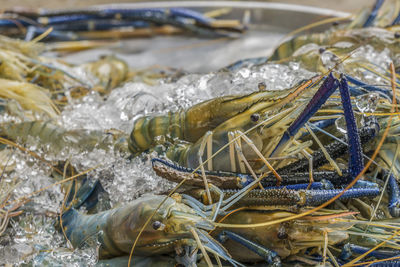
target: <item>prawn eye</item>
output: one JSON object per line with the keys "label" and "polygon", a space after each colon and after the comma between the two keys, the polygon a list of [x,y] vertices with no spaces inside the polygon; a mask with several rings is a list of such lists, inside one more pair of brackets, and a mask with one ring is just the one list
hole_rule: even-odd
{"label": "prawn eye", "polygon": [[250,116],[251,121],[256,122],[260,119],[260,115],[257,113],[255,113]]}
{"label": "prawn eye", "polygon": [[156,230],[163,230],[165,226],[164,224],[159,221],[154,221],[152,225],[153,229]]}
{"label": "prawn eye", "polygon": [[395,32],[394,35],[395,38],[400,38],[400,32]]}
{"label": "prawn eye", "polygon": [[288,237],[287,233],[284,233],[278,232],[277,236],[279,240],[280,239],[287,239]]}
{"label": "prawn eye", "polygon": [[319,47],[319,53],[321,54],[325,52],[326,50],[326,49],[321,47],[320,49]]}
{"label": "prawn eye", "polygon": [[265,82],[261,82],[259,83],[258,84],[258,90],[261,91],[265,91],[267,86]]}

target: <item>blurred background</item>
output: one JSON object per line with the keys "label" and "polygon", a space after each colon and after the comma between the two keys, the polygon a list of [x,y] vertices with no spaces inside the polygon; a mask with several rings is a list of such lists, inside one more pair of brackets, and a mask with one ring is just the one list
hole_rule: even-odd
{"label": "blurred background", "polygon": [[[328,0],[266,0],[262,1],[238,1],[177,1],[158,1],[168,7],[168,3],[174,2],[173,6],[180,6],[175,3],[182,3],[182,7],[193,8],[202,13],[231,5],[233,7],[238,3],[235,7],[220,18],[231,20],[242,20],[249,28],[238,38],[219,38],[215,40],[204,38],[204,36],[167,36],[170,34],[153,34],[141,36],[138,28],[139,36],[123,35],[127,31],[121,30],[121,36],[137,38],[131,39],[124,38],[117,35],[98,35],[101,37],[93,37],[94,40],[107,39],[115,42],[111,45],[67,55],[62,59],[77,65],[83,61],[93,60],[104,54],[112,54],[125,58],[133,68],[147,67],[152,64],[159,64],[192,71],[207,72],[218,69],[234,62],[245,58],[264,57],[269,55],[288,33],[303,26],[311,24],[329,17],[345,17],[349,14],[356,14],[361,8],[373,6],[375,0],[338,0],[334,1]],[[35,9],[39,8],[65,10],[97,5],[124,3],[137,4],[141,1],[129,0],[0,0],[2,10],[20,7]],[[148,4],[152,7],[162,7],[162,5],[154,1],[142,1],[142,7]],[[72,31],[65,33],[61,37],[74,40],[76,32]],[[36,31],[31,37],[28,33],[17,38],[33,38],[39,35],[41,31]],[[292,4],[297,6],[263,5],[270,2]],[[331,24],[313,28],[313,31],[325,30]],[[209,2],[216,5],[208,6]],[[197,6],[190,6],[195,2]],[[262,3],[257,5],[253,2]],[[57,39],[61,41],[65,39]]]}
{"label": "blurred background", "polygon": [[[100,4],[120,3],[139,2],[145,2],[147,1],[121,0],[49,0],[0,0],[1,8],[5,9],[17,6],[23,6],[35,8],[41,7],[44,8],[62,8],[81,7]],[[261,1],[264,2],[278,2],[302,5],[306,5],[319,7],[328,8],[340,11],[353,12],[358,11],[361,7],[366,6],[373,4],[374,0],[334,0],[336,1],[328,0],[276,0],[272,1]]]}

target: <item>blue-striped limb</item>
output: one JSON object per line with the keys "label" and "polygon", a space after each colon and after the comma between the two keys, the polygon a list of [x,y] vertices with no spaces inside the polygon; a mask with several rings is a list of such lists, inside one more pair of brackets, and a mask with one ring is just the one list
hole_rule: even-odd
{"label": "blue-striped limb", "polygon": [[232,240],[242,245],[260,256],[268,263],[268,266],[281,266],[281,262],[280,258],[277,253],[265,247],[254,242],[249,240],[242,236],[233,232],[226,230],[224,230],[218,235],[217,240],[221,242],[222,243],[227,242],[225,241],[229,239]]}
{"label": "blue-striped limb", "polygon": [[[173,182],[180,182],[185,179],[186,179],[185,185],[189,185],[198,187],[202,187],[204,183],[202,178],[202,174],[200,170],[193,173],[194,169],[181,166],[178,164],[168,160],[153,157],[152,162],[153,169],[157,175]],[[251,174],[220,171],[204,171],[208,182],[222,189],[231,189],[244,188],[255,180]],[[316,182],[320,182],[326,180],[335,185],[340,185],[347,184],[351,179],[347,170],[342,170],[342,176],[332,171],[321,171],[313,172],[313,177]],[[305,172],[291,173],[279,172],[282,179],[281,186],[304,184],[309,182],[309,173]],[[276,177],[272,175],[269,175],[261,179],[260,183],[265,187],[270,187],[276,185]],[[312,183],[312,186],[319,183]],[[327,184],[325,188],[328,188],[328,184]]]}
{"label": "blue-striped limb", "polygon": [[[367,247],[365,247],[353,244],[345,244],[342,250],[340,255],[340,259],[345,261],[348,260],[355,254],[359,255],[367,253],[371,248]],[[373,257],[379,259],[383,259],[398,256],[400,256],[400,251],[396,250],[377,249],[367,254],[366,257]]]}
{"label": "blue-striped limb", "polygon": [[[238,190],[221,190],[211,185],[211,190],[218,200],[216,204],[208,205],[202,204],[194,197],[182,193],[183,202],[204,215],[214,217],[218,214],[224,214],[234,207],[263,206],[291,206],[295,207],[312,206],[317,206],[327,201],[342,192],[342,189],[298,189],[301,188],[307,188],[307,184],[303,184],[295,189],[281,188],[275,188],[255,189],[248,191],[246,189]],[[346,200],[354,198],[367,197],[373,198],[379,194],[380,190],[377,184],[365,181],[358,185],[348,190],[338,199],[342,200]],[[203,203],[208,203],[206,196],[200,192],[200,196],[196,197],[202,197]]]}

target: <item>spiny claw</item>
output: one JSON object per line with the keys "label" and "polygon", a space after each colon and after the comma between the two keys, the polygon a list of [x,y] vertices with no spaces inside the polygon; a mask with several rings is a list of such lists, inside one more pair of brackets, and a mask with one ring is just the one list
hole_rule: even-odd
{"label": "spiny claw", "polygon": [[365,254],[369,256],[367,257],[373,257],[379,259],[384,259],[392,257],[398,256],[399,254],[398,250],[379,249],[371,251],[370,252],[371,248],[367,247],[365,247],[353,244],[346,244],[343,249],[340,258],[344,260],[346,260],[350,258],[353,253],[358,254]]}
{"label": "spiny claw", "polygon": [[[337,195],[343,191],[342,189],[334,189],[330,190],[305,190],[305,196],[306,200],[305,205],[308,206],[316,206],[321,204],[329,200]],[[344,192],[344,194],[338,199],[343,200],[363,197],[375,197],[379,195],[380,189],[376,186],[365,188],[352,188]]]}
{"label": "spiny claw", "polygon": [[283,150],[284,146],[298,131],[318,110],[336,89],[338,86],[340,91],[346,124],[349,143],[349,155],[350,153],[349,168],[350,174],[353,178],[359,174],[364,167],[360,137],[358,131],[351,103],[349,90],[346,78],[342,74],[340,83],[331,73],[329,75],[304,110],[294,122],[289,127],[270,156],[276,156]]}
{"label": "spiny claw", "polygon": [[342,104],[344,111],[344,117],[346,122],[347,134],[348,138],[350,159],[349,160],[349,169],[350,173],[353,178],[357,176],[364,168],[364,164],[360,139],[351,103],[349,90],[346,78],[342,75],[339,87],[340,92],[341,96]]}
{"label": "spiny claw", "polygon": [[271,157],[279,155],[284,148],[287,143],[298,131],[320,108],[339,86],[338,80],[334,77],[332,73],[330,73],[303,111],[293,123],[289,127],[285,132],[282,137],[278,144],[273,151],[270,156]]}
{"label": "spiny claw", "polygon": [[390,174],[389,179],[388,185],[389,203],[388,207],[390,212],[391,216],[396,217],[400,217],[400,190],[397,182],[393,174]]}

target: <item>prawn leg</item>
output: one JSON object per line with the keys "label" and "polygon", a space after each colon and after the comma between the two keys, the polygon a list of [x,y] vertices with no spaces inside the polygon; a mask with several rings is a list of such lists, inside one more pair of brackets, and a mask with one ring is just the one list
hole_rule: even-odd
{"label": "prawn leg", "polygon": [[269,265],[270,266],[281,266],[281,262],[280,258],[277,253],[248,239],[240,235],[230,231],[224,230],[218,235],[217,240],[218,240],[222,243],[226,242],[229,239],[233,241],[242,245],[263,258]]}
{"label": "prawn leg", "polygon": [[278,186],[282,181],[282,179],[280,176],[274,169],[272,166],[262,154],[259,150],[255,145],[251,139],[247,137],[244,133],[238,130],[236,132],[247,144],[260,158],[263,162],[273,174],[276,177],[277,183]]}
{"label": "prawn leg", "polygon": [[[212,144],[213,143],[208,140],[212,140],[212,132],[208,131],[203,138],[200,147],[198,151],[198,159],[200,164],[199,165],[201,170],[201,174],[203,179],[204,184],[208,199],[210,205],[212,202],[212,200],[208,184],[207,178],[205,174],[205,171],[203,162],[202,157],[204,153],[205,146],[207,145],[207,154],[211,153],[208,151],[212,151]],[[208,160],[208,169],[212,171],[212,160]]]}
{"label": "prawn leg", "polygon": [[307,187],[312,187],[310,186],[314,183],[313,172],[313,159],[312,155],[308,153],[304,148],[301,152],[308,161],[309,163],[309,171],[308,169],[309,175],[309,186]]}

